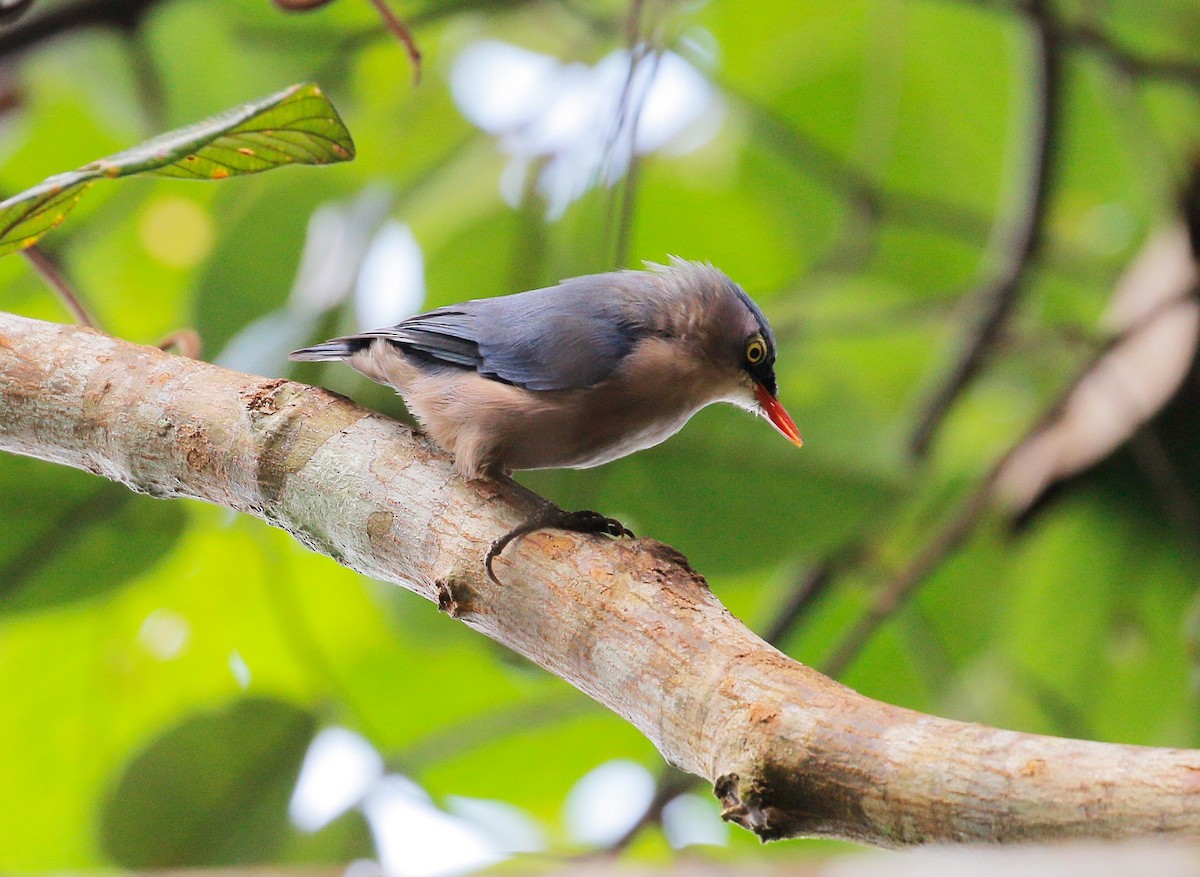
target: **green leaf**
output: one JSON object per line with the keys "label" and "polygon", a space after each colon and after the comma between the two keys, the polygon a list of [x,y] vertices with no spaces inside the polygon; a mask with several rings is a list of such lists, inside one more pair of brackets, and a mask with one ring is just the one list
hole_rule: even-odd
{"label": "green leaf", "polygon": [[50,229],[57,226],[95,180],[145,173],[194,179],[217,179],[259,172],[291,164],[324,164],[350,160],[354,155],[354,144],[340,117],[316,84],[298,84],[265,98],[226,111],[200,123],[163,134],[127,150],[90,163],[78,169],[50,177],[38,185],[0,203],[0,256],[32,245]]}
{"label": "green leaf", "polygon": [[[0,618],[88,600],[121,587],[154,567],[175,547],[187,524],[184,504],[163,502],[134,494],[122,485],[102,481],[84,472],[64,472],[51,464],[30,458],[0,457],[0,519],[12,521],[0,543]],[[129,539],[137,540],[139,552],[128,551]]]}
{"label": "green leaf", "polygon": [[119,865],[130,868],[212,865],[272,861],[290,834],[286,806],[316,724],[311,714],[282,701],[254,698],[236,702],[217,712],[195,714],[158,738],[131,762],[102,810],[101,827],[105,849]]}

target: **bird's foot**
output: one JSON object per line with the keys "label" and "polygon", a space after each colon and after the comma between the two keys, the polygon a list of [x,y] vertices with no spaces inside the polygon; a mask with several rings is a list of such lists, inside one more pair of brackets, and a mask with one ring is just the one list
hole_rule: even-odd
{"label": "bird's foot", "polygon": [[498,585],[502,584],[493,571],[492,563],[513,540],[541,529],[552,528],[581,533],[602,533],[615,537],[627,536],[633,538],[634,534],[619,521],[590,510],[568,512],[551,503],[548,503],[525,522],[493,542],[485,558],[485,568],[490,579]]}

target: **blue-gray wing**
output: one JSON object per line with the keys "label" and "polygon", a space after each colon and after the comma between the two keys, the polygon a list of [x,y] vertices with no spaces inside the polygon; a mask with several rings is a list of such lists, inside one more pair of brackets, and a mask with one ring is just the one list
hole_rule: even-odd
{"label": "blue-gray wing", "polygon": [[642,331],[625,292],[622,275],[595,275],[566,281],[559,286],[445,307],[410,318],[395,326],[332,342],[354,347],[382,337],[415,358],[431,364],[471,368],[486,377],[534,390],[557,390],[595,386],[609,376],[631,349]]}

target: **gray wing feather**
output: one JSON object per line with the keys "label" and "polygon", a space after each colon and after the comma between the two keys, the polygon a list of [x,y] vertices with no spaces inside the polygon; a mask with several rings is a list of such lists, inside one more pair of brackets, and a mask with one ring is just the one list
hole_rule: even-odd
{"label": "gray wing feather", "polygon": [[480,373],[535,390],[553,390],[593,386],[608,377],[630,351],[641,332],[615,287],[595,282],[601,278],[612,279],[612,274],[574,279],[556,287],[478,302],[480,320],[477,341],[482,359]]}
{"label": "gray wing feather", "polygon": [[[555,390],[590,387],[605,379],[627,355],[642,331],[632,316],[624,285],[625,274],[576,277],[557,286],[498,298],[476,300],[414,316],[392,327],[336,340],[339,349],[354,353],[376,339],[387,339],[417,360],[433,364],[475,369],[480,375],[534,390]],[[307,350],[330,349],[334,341]]]}
{"label": "gray wing feather", "polygon": [[477,369],[482,361],[475,334],[472,327],[475,322],[470,313],[457,306],[416,316],[396,326],[370,334],[384,338],[421,358]]}

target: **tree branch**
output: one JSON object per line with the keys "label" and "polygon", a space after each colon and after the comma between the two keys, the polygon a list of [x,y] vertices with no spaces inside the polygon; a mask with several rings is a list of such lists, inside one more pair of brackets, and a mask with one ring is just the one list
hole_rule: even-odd
{"label": "tree branch", "polygon": [[56,261],[37,245],[32,245],[25,248],[22,253],[35,270],[59,298],[65,307],[79,324],[93,328],[97,328],[97,322],[65,276]]}
{"label": "tree branch", "polygon": [[283,380],[247,376],[91,332],[0,313],[0,448],[89,470],[154,496],[198,498],[260,517],[353,569],[412,589],[454,616],[565,679],[639,728],[673,764],[712,781],[729,818],[767,838],[817,834],[885,845],[974,840],[999,841],[1166,834],[1200,837],[1200,753],[1068,740],[1016,733],[929,716],[870,700],[790,659],[759,639],[729,614],[676,551],[648,539],[629,542],[557,532],[537,533],[511,546],[499,564],[504,586],[489,583],[481,561],[489,542],[522,520],[534,506],[534,497],[510,481],[467,482],[455,476],[444,454],[405,427],[328,392]]}
{"label": "tree branch", "polygon": [[993,350],[1026,285],[1028,273],[1045,245],[1048,204],[1057,167],[1055,154],[1063,115],[1064,58],[1047,0],[1032,0],[1024,11],[1033,45],[1032,89],[1035,107],[1029,130],[1030,158],[1024,203],[1004,235],[1000,268],[975,296],[978,313],[955,362],[927,400],[920,413],[909,443],[913,457],[925,457],[935,434],[959,396],[976,377]]}
{"label": "tree branch", "polygon": [[73,30],[94,27],[112,27],[128,31],[135,30],[149,10],[162,0],[78,0],[53,7],[44,13],[31,15],[15,25],[0,32],[0,57],[6,58],[29,49],[48,39]]}

